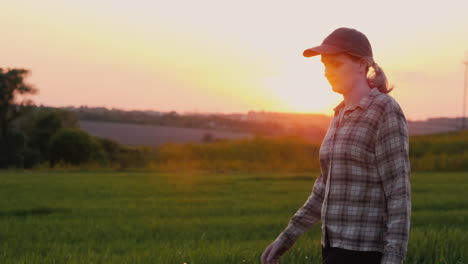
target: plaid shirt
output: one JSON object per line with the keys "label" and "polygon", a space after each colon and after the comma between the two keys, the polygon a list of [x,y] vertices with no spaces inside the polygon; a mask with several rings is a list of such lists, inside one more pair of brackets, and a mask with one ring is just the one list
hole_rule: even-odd
{"label": "plaid shirt", "polygon": [[320,159],[321,173],[315,182],[312,192],[305,203],[291,219],[287,227],[276,239],[282,243],[284,251],[290,248],[300,235],[320,220],[322,224],[322,245],[360,251],[378,251],[383,253],[382,263],[402,263],[406,255],[409,232],[411,207],[410,192],[410,173],[408,133],[406,119],[398,103],[390,96],[375,89],[362,99],[356,107],[345,112],[340,123],[339,115],[344,106],[342,101],[335,109],[335,115],[320,148]]}

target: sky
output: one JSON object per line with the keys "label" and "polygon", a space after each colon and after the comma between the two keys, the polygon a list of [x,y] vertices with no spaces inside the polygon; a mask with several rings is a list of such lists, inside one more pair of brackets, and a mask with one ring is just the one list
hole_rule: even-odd
{"label": "sky", "polygon": [[390,82],[396,88],[390,94],[398,101],[409,120],[421,120],[437,117],[459,117],[463,114],[464,60],[468,60],[468,1],[408,1],[404,0],[382,1],[313,1],[239,0],[235,1],[213,0],[174,0],[168,1],[150,0],[117,1],[105,0],[18,0],[2,3],[0,50],[0,68],[28,68],[32,73],[26,80],[38,89],[39,93],[31,97],[36,103],[51,106],[82,106],[115,108],[130,110],[176,111],[182,113],[239,113],[251,111],[318,113],[331,115],[335,106],[343,99],[342,95],[334,93],[324,77],[324,70],[319,57],[303,58],[303,50],[320,44],[327,35],[338,27],[351,27],[363,32],[371,42],[375,60],[384,70]]}

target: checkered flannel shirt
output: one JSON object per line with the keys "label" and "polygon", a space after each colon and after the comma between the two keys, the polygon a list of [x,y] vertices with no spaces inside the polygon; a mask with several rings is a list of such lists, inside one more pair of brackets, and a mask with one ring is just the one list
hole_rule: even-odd
{"label": "checkered flannel shirt", "polygon": [[290,220],[288,226],[277,238],[286,250],[292,246],[298,237],[318,221],[322,222],[322,245],[360,251],[378,251],[383,253],[382,263],[402,263],[406,254],[409,235],[411,206],[410,191],[410,173],[408,133],[406,119],[398,103],[391,96],[374,89],[361,100],[357,106],[345,112],[340,123],[339,114],[344,107],[343,101],[335,109],[335,115],[320,148],[320,160],[321,174],[315,181],[312,192],[305,203]]}

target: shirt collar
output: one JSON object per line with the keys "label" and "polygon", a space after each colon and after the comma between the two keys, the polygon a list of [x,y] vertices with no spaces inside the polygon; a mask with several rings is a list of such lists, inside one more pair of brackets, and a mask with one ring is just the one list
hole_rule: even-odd
{"label": "shirt collar", "polygon": [[[376,88],[372,88],[370,93],[362,98],[358,104],[354,108],[350,109],[353,110],[358,107],[364,110],[366,110],[370,105],[373,100],[373,98],[379,94],[380,94],[380,91]],[[341,109],[345,106],[345,103],[343,99],[334,109],[335,115],[337,115]]]}

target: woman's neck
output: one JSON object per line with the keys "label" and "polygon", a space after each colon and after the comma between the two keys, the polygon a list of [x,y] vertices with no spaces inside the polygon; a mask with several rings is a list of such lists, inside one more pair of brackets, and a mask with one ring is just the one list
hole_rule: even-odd
{"label": "woman's neck", "polygon": [[348,93],[344,94],[343,94],[345,105],[347,109],[353,108],[358,105],[362,98],[363,98],[370,93],[371,89],[368,84],[367,81],[361,81],[351,89]]}

